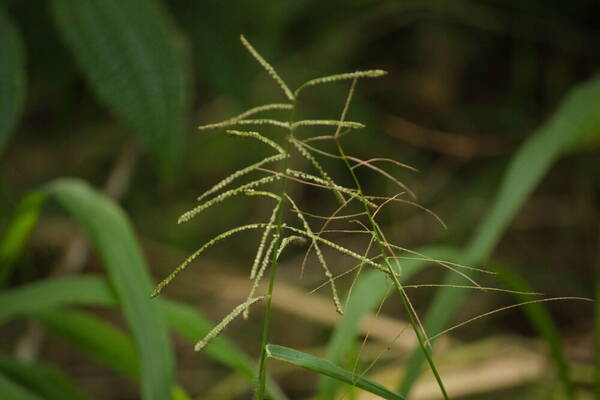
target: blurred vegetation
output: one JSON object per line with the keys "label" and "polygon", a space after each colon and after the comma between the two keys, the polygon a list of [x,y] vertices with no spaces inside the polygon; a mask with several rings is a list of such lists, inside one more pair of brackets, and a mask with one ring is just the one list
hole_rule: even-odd
{"label": "blurred vegetation", "polygon": [[[389,170],[417,193],[419,203],[442,217],[449,228],[444,231],[429,215],[414,207],[390,207],[382,217],[393,240],[410,249],[430,246],[426,254],[501,271],[499,276],[481,283],[520,290],[528,287],[549,297],[595,297],[600,265],[600,83],[597,79],[600,5],[593,1],[513,1],[483,0],[238,2],[131,0],[53,0],[29,2],[6,0],[0,3],[0,225],[3,231],[0,244],[0,394],[17,399],[111,398],[250,398],[260,331],[260,315],[236,324],[204,353],[193,353],[191,345],[247,293],[235,278],[246,275],[257,237],[214,248],[166,292],[172,300],[150,301],[151,281],[158,281],[209,238],[241,222],[269,218],[261,203],[225,203],[193,224],[176,225],[177,217],[192,206],[196,196],[226,175],[266,154],[260,145],[241,146],[217,133],[196,132],[195,125],[224,119],[254,105],[283,100],[277,88],[239,45],[242,32],[293,86],[317,76],[380,67],[390,73],[383,79],[360,83],[349,115],[368,126],[344,138],[348,153],[362,158],[389,157],[419,168],[419,174],[400,169]],[[594,304],[558,300],[500,313],[464,326],[436,348],[435,357],[457,398],[566,399],[600,397],[600,357],[595,357]],[[338,322],[293,310],[283,295],[272,321],[274,342],[324,357],[352,371],[356,353],[362,354],[361,369],[377,358],[366,377],[405,394],[421,371],[418,353],[391,341],[399,332],[374,331],[364,347],[359,319],[376,309],[387,288],[385,278],[365,274],[350,300],[361,306]],[[529,299],[505,294],[422,288],[409,293],[430,334],[490,310]],[[277,363],[270,390],[273,397],[363,398],[361,392]],[[348,82],[310,89],[299,104],[303,118],[336,118],[342,109]],[[309,263],[304,279],[298,280],[299,251],[280,271],[282,281],[306,293],[321,283],[318,269]],[[434,267],[407,264],[405,283],[457,282]],[[334,199],[309,189],[295,194],[311,212],[327,214]],[[367,192],[395,194],[390,182],[369,170],[358,170]],[[387,302],[380,313],[391,321],[406,320],[396,301]],[[452,388],[455,376],[471,376],[473,391]],[[325,163],[342,183],[351,182],[340,163]],[[414,390],[414,399],[440,398],[428,392],[422,381]],[[507,368],[521,371],[520,376],[504,381],[497,377]],[[347,266],[339,262],[334,272],[342,273]],[[351,278],[339,281],[347,289]]]}

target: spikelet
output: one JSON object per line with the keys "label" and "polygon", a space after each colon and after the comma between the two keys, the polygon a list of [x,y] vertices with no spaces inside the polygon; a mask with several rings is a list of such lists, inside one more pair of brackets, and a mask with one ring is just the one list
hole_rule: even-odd
{"label": "spikelet", "polygon": [[[379,264],[372,261],[372,260],[350,250],[333,242],[323,238],[319,236],[314,235],[311,239],[313,238],[318,241],[336,250],[341,253],[349,256],[385,273],[389,275],[390,271]],[[282,227],[293,232],[305,235],[310,237],[310,234],[304,230],[299,229],[291,226],[287,224],[283,224]]]}
{"label": "spikelet", "polygon": [[273,67],[261,56],[247,40],[243,35],[240,35],[240,39],[242,43],[250,53],[267,72],[277,83],[281,88],[284,92],[286,96],[290,101],[294,101],[294,95],[285,83],[279,76]]}
{"label": "spikelet", "polygon": [[263,191],[259,191],[252,189],[245,191],[245,194],[249,196],[256,195],[260,195],[270,197],[278,201],[282,200],[281,199],[281,197],[271,192]]}
{"label": "spikelet", "polygon": [[288,103],[274,103],[270,104],[264,105],[252,108],[238,115],[233,117],[226,120],[215,123],[198,126],[197,130],[205,130],[218,129],[227,127],[235,125],[239,121],[248,117],[255,114],[267,111],[274,110],[288,110],[292,109],[292,105]]}
{"label": "spikelet", "polygon": [[260,297],[253,298],[241,304],[236,307],[218,324],[203,338],[199,341],[198,341],[194,347],[194,351],[200,351],[207,345],[217,336],[218,336],[223,329],[243,311],[249,308],[250,306],[258,301],[265,299],[268,296],[258,296]]}
{"label": "spikelet", "polygon": [[280,202],[278,202],[274,208],[270,217],[268,225],[265,229],[261,238],[257,252],[252,266],[250,275],[250,279],[254,279],[256,275],[259,265],[265,246],[267,238],[272,230],[272,226],[275,222],[276,216],[280,206]]}
{"label": "spikelet", "polygon": [[273,119],[244,119],[236,121],[236,125],[270,125],[287,129],[290,129],[290,124],[287,122],[285,122]]}
{"label": "spikelet", "polygon": [[315,147],[308,144],[304,141],[302,141],[295,139],[298,144],[306,149],[330,158],[337,159],[343,159],[343,157],[339,156],[339,155],[328,152],[325,151]]}
{"label": "spikelet", "polygon": [[262,135],[257,132],[250,131],[228,130],[225,132],[230,135],[254,138],[271,147],[276,150],[280,154],[287,155],[286,151],[278,144],[272,140]]}
{"label": "spikelet", "polygon": [[333,180],[320,164],[301,144],[301,143],[292,136],[290,136],[289,140],[295,147],[300,154],[310,161],[312,165],[316,168],[321,175],[328,183],[334,191],[335,194],[342,205],[345,201],[345,199],[339,191],[334,188],[337,186]]}
{"label": "spikelet", "polygon": [[366,78],[375,78],[380,77],[387,74],[387,72],[383,70],[366,70],[364,71],[359,71],[348,73],[337,74],[313,79],[306,82],[299,87],[295,92],[295,96],[297,97],[301,90],[309,86],[313,86],[321,84],[334,82],[342,80],[348,80]]}
{"label": "spikelet", "polygon": [[294,122],[291,126],[292,129],[302,126],[333,126],[354,129],[360,129],[365,127],[365,125],[361,123],[357,122],[349,121],[327,120],[299,120],[301,121]]}
{"label": "spikelet", "polygon": [[[274,234],[262,260],[261,265],[257,272],[250,291],[248,295],[248,300],[252,298],[266,270],[271,259],[271,255],[280,235]],[[243,318],[247,319],[249,315],[249,309],[245,309],[243,313]]]}
{"label": "spikelet", "polygon": [[197,198],[197,200],[201,200],[209,195],[214,193],[225,187],[231,183],[238,178],[247,174],[261,167],[266,164],[279,161],[287,157],[287,155],[280,154],[268,157],[256,163],[242,169],[236,171],[227,177],[223,179],[216,184]]}
{"label": "spikelet", "polygon": [[163,280],[158,284],[151,295],[151,297],[155,297],[159,295],[164,288],[173,280],[178,273],[182,271],[195,259],[203,252],[217,242],[237,233],[248,230],[261,228],[267,226],[267,224],[261,223],[255,223],[241,226],[231,229],[216,236],[214,238],[207,242],[199,249],[190,256]]}
{"label": "spikelet", "polygon": [[279,154],[268,157],[256,163],[236,171],[220,181],[197,198],[197,200],[201,200],[209,195],[218,191],[231,183],[238,178],[247,174],[261,167],[266,164],[279,161],[289,156],[280,146],[271,140],[255,132],[251,132],[232,130],[228,130],[227,134],[246,137],[252,137],[268,145],[278,151]]}
{"label": "spikelet", "polygon": [[178,223],[183,223],[188,221],[196,215],[201,212],[214,205],[219,203],[228,198],[248,191],[248,190],[258,186],[272,182],[281,178],[277,175],[272,175],[248,183],[222,193],[208,201],[205,202],[191,210],[188,211],[180,216]]}
{"label": "spikelet", "polygon": [[[295,170],[288,168],[285,173],[290,176],[308,181],[311,181],[323,186],[329,187],[330,183],[323,179],[307,173],[300,171]],[[354,189],[348,188],[334,184],[333,188],[338,191],[348,194],[349,196],[362,202],[366,204],[371,207],[376,208],[376,204],[368,200],[368,196],[362,196]]]}
{"label": "spikelet", "polygon": [[286,199],[290,202],[291,206],[302,223],[307,234],[312,240],[312,243],[318,258],[319,262],[323,269],[325,275],[329,281],[332,293],[333,300],[338,313],[343,315],[344,312],[340,301],[335,283],[331,272],[327,265],[326,261],[319,246],[318,247],[316,236],[312,231],[308,223],[295,203],[289,195],[285,195]]}
{"label": "spikelet", "polygon": [[305,243],[306,239],[304,237],[293,235],[291,235],[286,237],[282,240],[279,248],[276,255],[276,259],[279,259],[280,256],[283,251],[289,244],[295,241],[299,243]]}

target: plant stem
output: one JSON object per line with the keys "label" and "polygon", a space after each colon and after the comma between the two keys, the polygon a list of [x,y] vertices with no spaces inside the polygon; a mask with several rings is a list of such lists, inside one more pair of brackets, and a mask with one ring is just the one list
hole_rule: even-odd
{"label": "plant stem", "polygon": [[[371,225],[382,256],[386,262],[387,266],[395,288],[400,297],[409,317],[409,320],[417,338],[420,347],[426,358],[432,372],[445,400],[449,399],[446,390],[428,349],[425,344],[424,335],[421,331],[417,316],[403,287],[395,273],[394,269],[390,263],[385,244],[386,242],[384,235],[380,227],[375,221],[371,212],[366,202],[363,202],[364,209]],[[351,175],[357,190],[360,197],[363,198],[364,194],[359,180],[350,164],[341,144],[338,136],[336,134],[335,141],[338,151]]]}
{"label": "plant stem", "polygon": [[[256,395],[256,400],[264,400],[266,391],[266,347],[268,343],[270,324],[272,297],[278,262],[277,259],[277,251],[273,251],[271,257],[271,264],[269,276],[269,281],[266,300],[265,312],[263,320],[263,326],[261,344],[261,352],[259,360],[259,371]],[[282,239],[281,235],[284,211],[283,202],[285,201],[286,187],[287,180],[283,179],[281,185],[280,197],[278,201],[278,211],[275,231],[277,236],[276,243],[273,249],[279,249]],[[290,119],[290,135],[293,136],[294,129],[291,125],[295,122],[296,108],[296,102],[294,98]],[[289,157],[285,157],[281,173],[285,173],[288,166]],[[286,151],[289,155],[290,145],[291,141],[287,140]]]}

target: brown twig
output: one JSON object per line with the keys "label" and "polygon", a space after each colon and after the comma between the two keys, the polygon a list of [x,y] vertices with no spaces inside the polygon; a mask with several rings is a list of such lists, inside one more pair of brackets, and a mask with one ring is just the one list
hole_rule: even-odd
{"label": "brown twig", "polygon": [[501,141],[497,136],[487,137],[482,135],[468,134],[458,134],[427,128],[401,118],[394,116],[389,116],[385,122],[386,132],[390,135],[399,138],[413,146],[444,154],[455,157],[466,159],[477,157],[488,157],[506,154],[512,150],[513,147]]}

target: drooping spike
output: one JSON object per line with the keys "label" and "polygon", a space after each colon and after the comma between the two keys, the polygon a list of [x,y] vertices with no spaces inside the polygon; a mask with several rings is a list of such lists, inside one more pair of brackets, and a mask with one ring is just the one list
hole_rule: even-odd
{"label": "drooping spike", "polygon": [[294,101],[294,96],[292,92],[282,79],[280,77],[275,70],[256,50],[247,40],[243,35],[240,35],[240,39],[242,43],[250,53],[267,72],[277,83],[281,88],[284,92],[286,96],[290,101]]}

